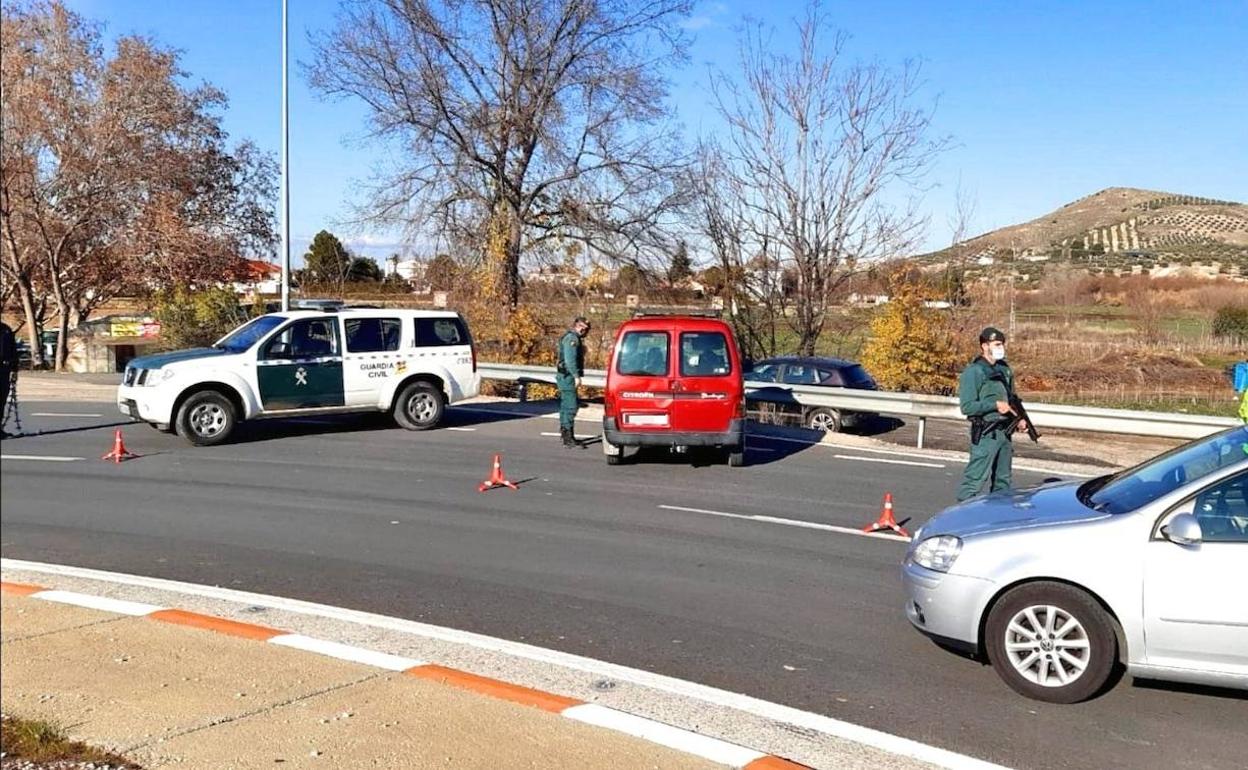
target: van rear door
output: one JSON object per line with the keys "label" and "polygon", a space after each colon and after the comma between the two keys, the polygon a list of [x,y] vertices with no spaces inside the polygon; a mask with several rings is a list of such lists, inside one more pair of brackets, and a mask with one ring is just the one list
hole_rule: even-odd
{"label": "van rear door", "polygon": [[672,391],[670,379],[672,367],[672,335],[662,330],[631,329],[623,332],[618,343],[614,363],[612,394],[616,402],[617,427],[622,431],[665,432],[672,429]]}
{"label": "van rear door", "polygon": [[673,416],[674,430],[694,432],[722,432],[727,430],[732,419],[737,416],[742,389],[741,376],[731,343],[725,331],[714,328],[681,331],[677,343],[677,360],[678,370],[673,384],[674,396]]}

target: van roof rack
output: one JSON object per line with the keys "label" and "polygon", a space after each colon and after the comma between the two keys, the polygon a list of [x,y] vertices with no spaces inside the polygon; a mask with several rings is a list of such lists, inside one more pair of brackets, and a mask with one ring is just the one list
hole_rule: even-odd
{"label": "van roof rack", "polygon": [[706,309],[680,309],[649,308],[645,309],[638,309],[633,312],[632,318],[675,316],[681,316],[715,318],[722,318],[722,310],[710,308]]}

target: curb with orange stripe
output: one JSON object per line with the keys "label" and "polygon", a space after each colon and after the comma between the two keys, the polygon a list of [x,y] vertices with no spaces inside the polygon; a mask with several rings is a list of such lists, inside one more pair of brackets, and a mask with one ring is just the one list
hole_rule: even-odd
{"label": "curb with orange stripe", "polygon": [[287,632],[263,626],[172,608],[75,592],[49,589],[40,586],[0,581],[0,592],[168,623],[302,650],[409,675],[553,713],[584,723],[620,732],[725,765],[746,770],[810,770],[804,766],[785,759],[653,720],[602,706],[418,660]]}

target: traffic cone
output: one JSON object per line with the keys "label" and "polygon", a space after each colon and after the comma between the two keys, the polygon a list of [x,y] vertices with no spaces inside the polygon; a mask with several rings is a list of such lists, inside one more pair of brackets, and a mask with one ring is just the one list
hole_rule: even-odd
{"label": "traffic cone", "polygon": [[115,434],[113,449],[108,453],[101,457],[102,460],[112,460],[116,463],[139,457],[139,455],[133,453],[126,449],[124,443],[121,429],[116,429]]}
{"label": "traffic cone", "polygon": [[886,530],[890,530],[904,537],[911,537],[895,519],[891,492],[886,492],[883,501],[883,506],[877,521],[863,528],[862,532],[871,533]]}
{"label": "traffic cone", "polygon": [[495,487],[507,487],[518,492],[518,486],[507,479],[503,473],[501,465],[501,454],[495,454],[493,460],[493,466],[490,478],[479,485],[478,492],[484,492]]}

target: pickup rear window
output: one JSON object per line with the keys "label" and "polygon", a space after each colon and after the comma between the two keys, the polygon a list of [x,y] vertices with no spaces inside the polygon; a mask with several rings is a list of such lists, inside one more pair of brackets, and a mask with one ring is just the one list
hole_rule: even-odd
{"label": "pickup rear window", "polygon": [[623,335],[620,344],[620,352],[617,359],[617,373],[627,376],[666,376],[669,370],[669,338],[667,332],[631,331]]}

